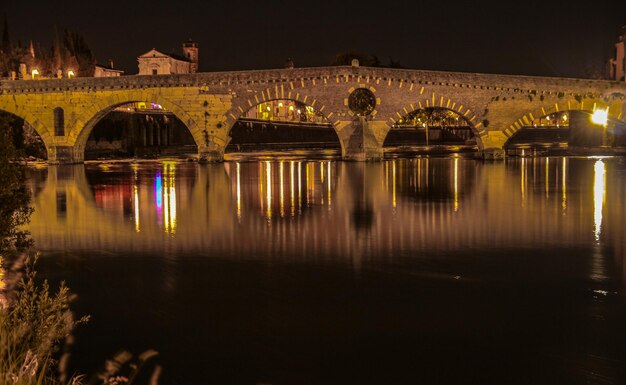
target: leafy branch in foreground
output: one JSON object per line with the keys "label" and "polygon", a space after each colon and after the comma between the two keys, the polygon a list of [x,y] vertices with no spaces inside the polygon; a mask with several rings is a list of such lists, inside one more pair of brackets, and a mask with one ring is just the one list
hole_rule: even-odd
{"label": "leafy branch in foreground", "polygon": [[28,192],[23,183],[23,172],[22,167],[15,163],[16,153],[12,141],[11,128],[6,119],[0,118],[0,180],[2,184],[0,187],[0,250],[6,250],[12,247],[22,248],[30,245],[27,232],[21,229],[22,226],[28,223],[32,209],[29,205],[30,197]]}
{"label": "leafy branch in foreground", "polygon": [[[39,287],[35,281],[36,273],[34,269],[37,257],[32,260],[27,259],[25,266],[25,271],[16,291],[15,298],[8,307],[0,308],[0,385],[11,384],[27,385],[34,384],[58,384],[58,380],[51,375],[49,368],[53,366],[53,354],[58,350],[61,343],[77,325],[88,321],[88,317],[83,317],[77,321],[73,320],[69,307],[72,296],[65,284],[61,284],[57,293],[51,295],[49,285],[46,280]],[[81,378],[75,377],[71,383],[79,383]]]}

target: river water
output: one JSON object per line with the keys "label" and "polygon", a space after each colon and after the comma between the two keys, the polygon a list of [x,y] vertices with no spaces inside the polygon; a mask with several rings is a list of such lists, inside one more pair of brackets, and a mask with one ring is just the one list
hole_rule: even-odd
{"label": "river water", "polygon": [[78,297],[73,307],[78,315],[89,314],[93,319],[77,330],[70,360],[73,369],[93,373],[115,352],[124,348],[136,355],[147,349],[158,350],[162,384],[626,384],[626,223],[626,158],[512,158],[499,162],[485,162],[461,157],[398,159],[375,163],[348,163],[330,156],[307,160],[306,154],[292,153],[279,158],[235,157],[222,164],[207,165],[169,160],[138,163],[120,162],[30,168],[28,185],[34,196],[34,212],[29,228],[41,255],[39,274],[55,283],[65,280]]}

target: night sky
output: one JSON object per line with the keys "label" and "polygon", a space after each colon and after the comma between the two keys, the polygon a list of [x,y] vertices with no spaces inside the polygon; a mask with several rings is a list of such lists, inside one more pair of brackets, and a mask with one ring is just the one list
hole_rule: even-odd
{"label": "night sky", "polygon": [[6,0],[0,10],[8,18],[11,40],[25,43],[30,39],[49,47],[55,24],[61,32],[65,28],[82,33],[98,61],[105,64],[109,58],[128,74],[137,74],[137,56],[153,48],[166,52],[181,53],[181,43],[191,37],[200,44],[200,71],[210,71],[281,68],[290,56],[298,67],[331,65],[337,53],[355,51],[376,54],[384,65],[392,58],[406,68],[454,71],[590,78],[593,71],[601,71],[613,48],[622,25],[626,25],[626,0],[586,2],[585,6],[575,5],[573,1],[556,3],[525,1],[475,2],[417,1],[379,1],[375,7],[362,2],[323,1],[251,2],[243,0],[225,1],[144,1],[140,3],[110,0],[101,2],[89,1],[43,2]]}

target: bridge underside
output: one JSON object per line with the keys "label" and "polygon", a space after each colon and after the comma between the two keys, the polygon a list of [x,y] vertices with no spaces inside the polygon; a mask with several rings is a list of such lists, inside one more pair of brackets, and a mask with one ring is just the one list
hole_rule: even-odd
{"label": "bridge underside", "polygon": [[[357,117],[351,121],[342,121],[334,126],[341,146],[342,159],[349,161],[375,161],[382,160],[384,156],[383,144],[389,128],[385,122],[375,121],[369,121],[362,117]],[[68,145],[46,145],[49,164],[71,164],[82,163],[85,158],[85,145],[80,142],[72,146]],[[198,146],[197,160],[202,163],[223,162],[225,150],[229,142],[230,136],[227,140],[219,141],[210,141]],[[491,147],[481,150],[478,155],[486,158],[495,159],[503,158],[504,154],[503,146],[505,137],[497,136],[489,143]]]}

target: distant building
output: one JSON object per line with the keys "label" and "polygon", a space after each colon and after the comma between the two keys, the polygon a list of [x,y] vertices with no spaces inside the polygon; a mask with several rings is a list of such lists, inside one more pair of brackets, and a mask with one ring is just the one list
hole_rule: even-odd
{"label": "distant building", "polygon": [[625,56],[626,46],[626,26],[623,26],[621,33],[618,37],[618,41],[615,44],[615,48],[614,57],[610,59],[609,64],[609,78],[612,80],[624,81],[626,72],[626,60]]}
{"label": "distant building", "polygon": [[113,61],[109,59],[109,66],[105,65],[97,64],[95,66],[94,73],[94,77],[116,77],[120,76],[124,74],[124,70],[115,69],[113,65]]}
{"label": "distant building", "polygon": [[172,53],[166,54],[153,48],[153,49],[138,57],[139,75],[152,75],[175,74],[181,74],[196,73],[198,70],[198,47],[196,43],[190,39],[182,45],[184,56],[179,55]]}
{"label": "distant building", "polygon": [[191,39],[190,38],[187,42],[183,43],[183,51],[186,58],[190,61],[191,65],[191,73],[195,73],[198,72],[198,44]]}

